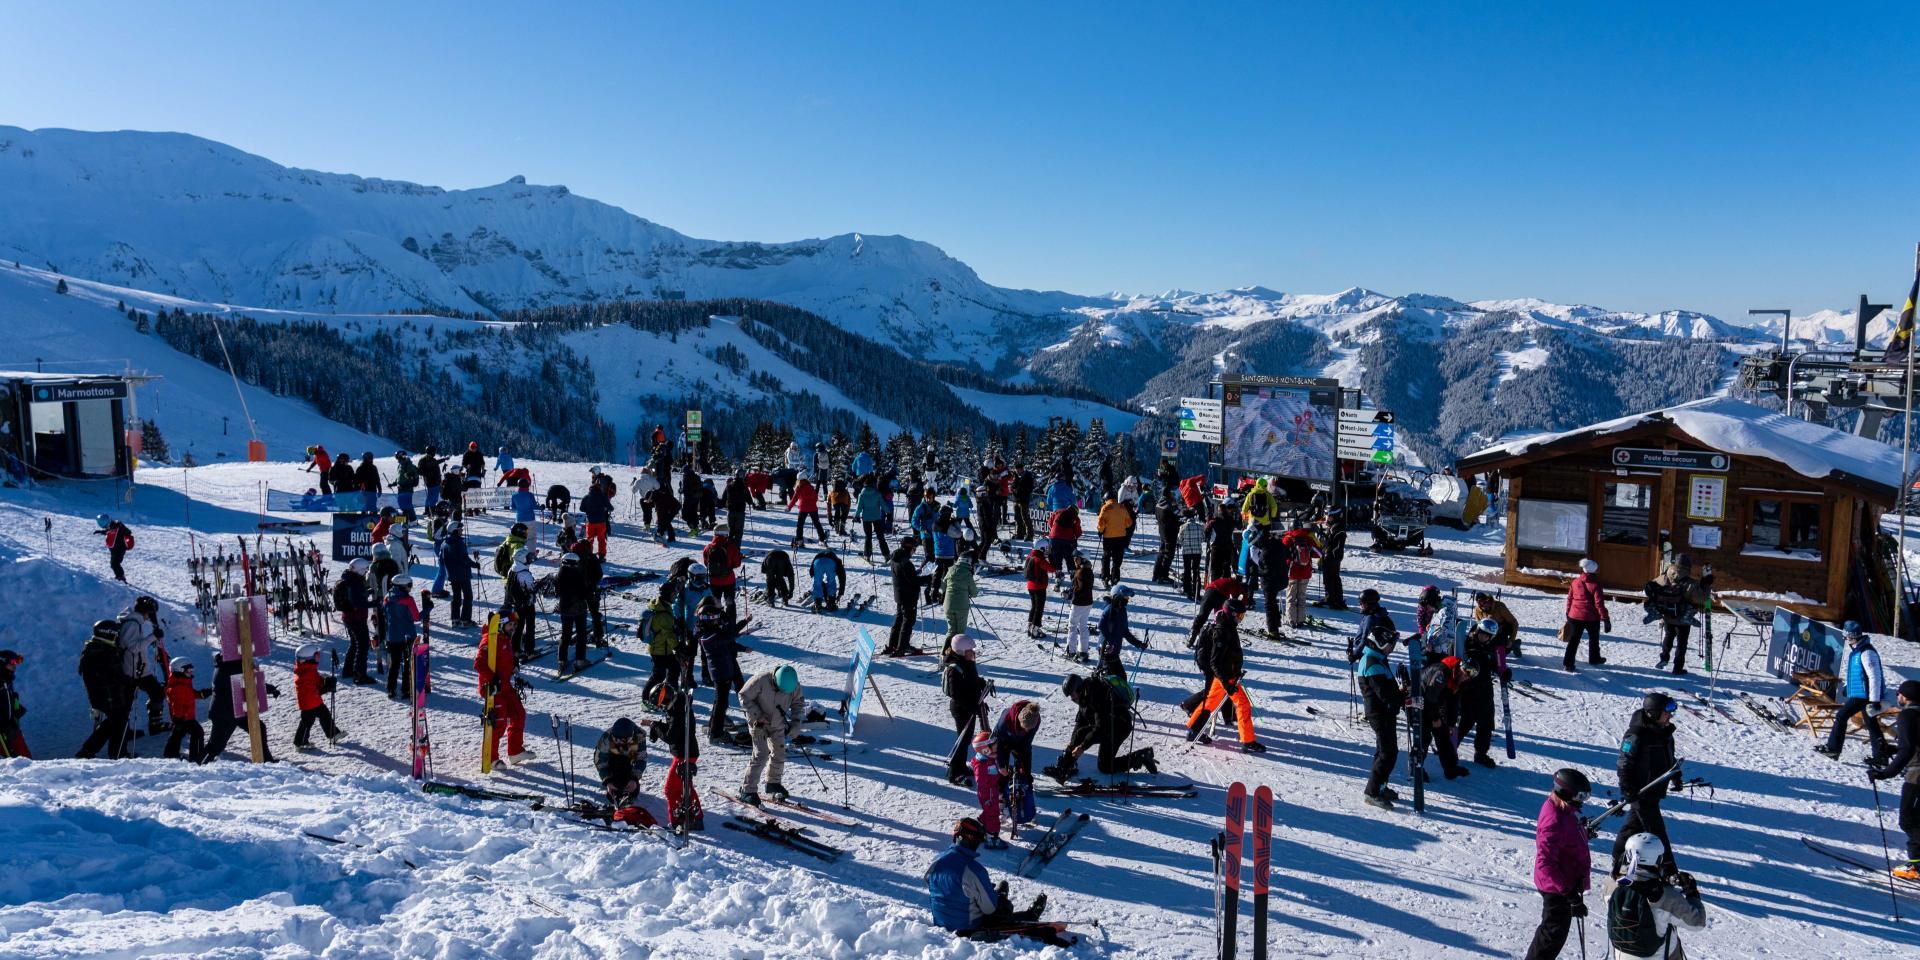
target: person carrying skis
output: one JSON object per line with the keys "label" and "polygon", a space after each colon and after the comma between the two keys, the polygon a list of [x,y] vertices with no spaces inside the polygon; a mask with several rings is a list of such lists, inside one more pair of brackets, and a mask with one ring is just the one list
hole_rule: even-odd
{"label": "person carrying skis", "polygon": [[297,650],[294,672],[296,700],[300,715],[293,742],[296,750],[304,752],[312,749],[310,734],[316,721],[330,741],[338,740],[341,735],[327,706],[325,696],[335,688],[336,678],[321,675],[317,661],[320,653],[319,644],[305,644]]}
{"label": "person carrying skis", "polygon": [[330,475],[333,463],[333,459],[322,445],[312,445],[306,448],[306,460],[304,461],[303,472],[317,472],[321,494],[330,497],[333,493]]}
{"label": "person carrying skis", "polygon": [[569,551],[562,554],[560,567],[554,579],[555,597],[555,609],[560,621],[560,634],[557,646],[556,665],[559,670],[583,671],[589,664],[587,658],[588,635],[587,622],[587,604],[589,592],[579,553]]}
{"label": "person carrying skis", "polygon": [[377,512],[379,495],[383,487],[383,481],[370,451],[365,451],[361,460],[354,473],[355,487],[360,493],[363,513],[371,514]]}
{"label": "person carrying skis", "polygon": [[637,724],[625,716],[617,719],[597,741],[594,750],[595,769],[611,812],[611,820],[639,827],[652,827],[658,825],[652,816],[637,805],[641,778],[647,763],[646,743]]}
{"label": "person carrying skis", "polygon": [[1319,536],[1322,553],[1320,563],[1323,592],[1322,605],[1328,609],[1342,611],[1349,609],[1344,598],[1341,570],[1348,533],[1343,509],[1338,506],[1327,507],[1321,523]]}
{"label": "person carrying skis", "polygon": [[446,536],[441,549],[441,565],[447,577],[447,583],[450,593],[450,621],[453,626],[470,628],[476,625],[472,619],[473,590],[472,581],[474,565],[464,534],[464,524],[458,520],[451,520],[446,527]]}
{"label": "person carrying skis", "polygon": [[[1024,563],[1025,586],[1030,600],[1028,618],[1027,634],[1031,639],[1044,636],[1043,621],[1046,596],[1050,578],[1058,568],[1049,558],[1051,544],[1045,538],[1035,543]],[[1091,572],[1089,568],[1089,593],[1091,589]]]}
{"label": "person carrying skis", "polygon": [[1096,517],[1096,528],[1101,538],[1102,556],[1102,578],[1104,586],[1111,587],[1121,580],[1125,550],[1125,543],[1133,524],[1132,514],[1115,499],[1109,498],[1103,503]]}
{"label": "person carrying skis", "polygon": [[799,683],[796,669],[789,663],[756,674],[741,687],[740,696],[743,712],[747,718],[752,750],[740,796],[742,802],[758,806],[760,801],[761,775],[765,772],[764,790],[767,797],[777,802],[787,800],[789,795],[782,782],[789,739],[799,734],[806,714],[804,693]]}
{"label": "person carrying skis", "polygon": [[123,566],[124,556],[135,546],[135,539],[130,529],[118,519],[109,519],[103,513],[98,519],[101,524],[101,532],[105,546],[109,552],[109,564],[116,580],[123,583],[127,582]]}
{"label": "person carrying skis", "polygon": [[918,617],[920,590],[926,579],[915,562],[912,540],[901,543],[896,549],[890,565],[891,581],[895,605],[895,617],[890,629],[884,655],[896,657],[907,655],[913,651],[912,640]]}
{"label": "person carrying skis", "polygon": [[744,562],[739,548],[725,533],[716,530],[711,539],[702,552],[702,559],[707,569],[713,596],[720,600],[729,619],[738,620],[736,570]]}
{"label": "person carrying skis", "polygon": [[886,540],[885,521],[888,513],[885,499],[877,484],[871,484],[861,488],[856,501],[855,509],[861,524],[864,536],[863,557],[872,561],[875,539],[879,541],[880,555],[887,556],[890,552]]}
{"label": "person carrying skis", "polygon": [[1879,780],[1902,776],[1903,784],[1899,795],[1898,824],[1906,836],[1906,860],[1893,869],[1894,877],[1909,881],[1920,881],[1920,680],[1905,680],[1897,690],[1897,703],[1900,709],[1895,723],[1897,742],[1895,752],[1882,762],[1869,764],[1869,777]]}
{"label": "person carrying skis", "polygon": [[398,451],[393,455],[396,462],[396,477],[394,484],[399,511],[411,522],[416,516],[413,503],[414,493],[420,481],[419,471],[405,451]]}
{"label": "person carrying skis", "polygon": [[962,937],[997,937],[1010,930],[1047,943],[1060,941],[1052,927],[1034,927],[1046,906],[1046,895],[1041,893],[1027,910],[1015,911],[1007,900],[1005,881],[995,888],[985,867],[980,864],[977,850],[988,838],[986,827],[976,818],[969,816],[958,820],[952,834],[953,844],[935,859],[927,872],[930,909],[934,923]]}
{"label": "person carrying skis", "polygon": [[819,539],[824,545],[828,539],[820,520],[818,512],[818,493],[809,475],[803,473],[799,477],[792,494],[787,500],[786,509],[796,511],[796,528],[793,543],[795,549],[806,547],[805,530],[810,519]]}
{"label": "person carrying skis", "polygon": [[357,557],[350,562],[335,585],[333,593],[334,608],[340,613],[348,638],[348,654],[346,662],[346,673],[356,685],[365,685],[374,682],[368,674],[367,663],[372,648],[368,622],[371,605],[368,577],[371,566],[365,557]]}
{"label": "person carrying skis", "polygon": [[1263,753],[1266,747],[1256,740],[1253,728],[1250,703],[1243,685],[1244,660],[1238,626],[1245,614],[1243,604],[1237,613],[1231,607],[1223,608],[1213,621],[1210,664],[1212,676],[1207,697],[1190,715],[1187,725],[1187,740],[1208,743],[1212,740],[1204,731],[1206,717],[1220,707],[1224,701],[1231,699],[1234,705],[1240,746],[1244,753]]}
{"label": "person carrying skis", "polygon": [[1510,680],[1511,674],[1504,664],[1501,652],[1504,648],[1497,646],[1500,626],[1496,620],[1488,618],[1476,622],[1467,633],[1463,649],[1463,678],[1460,691],[1460,722],[1453,734],[1456,743],[1465,744],[1471,734],[1473,746],[1473,762],[1490,769],[1499,766],[1489,753],[1495,727],[1495,680]]}
{"label": "person carrying skis", "polygon": [[1406,693],[1396,681],[1389,661],[1398,640],[1397,631],[1390,617],[1380,605],[1378,591],[1369,588],[1360,595],[1359,610],[1366,618],[1356,643],[1350,645],[1349,658],[1353,663],[1366,721],[1376,737],[1375,751],[1368,779],[1363,788],[1363,802],[1383,810],[1391,810],[1399,795],[1388,784],[1398,762],[1399,750],[1397,735],[1400,712],[1407,699]]}
{"label": "person carrying skis", "polygon": [[1612,632],[1611,620],[1605,604],[1604,591],[1597,578],[1599,564],[1590,558],[1580,560],[1580,572],[1569,585],[1565,609],[1566,621],[1560,633],[1565,643],[1563,670],[1575,673],[1575,661],[1582,633],[1588,635],[1588,663],[1597,666],[1607,662],[1600,652],[1600,641],[1603,631]]}
{"label": "person carrying skis", "polygon": [[1646,622],[1660,621],[1663,626],[1662,653],[1655,669],[1665,669],[1671,659],[1673,675],[1686,675],[1685,661],[1691,628],[1699,623],[1694,613],[1708,603],[1713,583],[1712,565],[1703,567],[1703,576],[1697,580],[1691,576],[1691,556],[1682,552],[1676,555],[1657,578],[1647,582],[1644,589]]}
{"label": "person carrying skis", "polygon": [[826,546],[810,561],[809,570],[812,585],[811,594],[812,609],[816,614],[823,608],[828,611],[836,611],[843,595],[846,580],[844,564],[830,546]]}
{"label": "person carrying skis", "polygon": [[1157,764],[1151,747],[1133,751],[1123,756],[1118,753],[1133,732],[1132,706],[1119,687],[1098,677],[1089,678],[1070,673],[1063,681],[1061,690],[1078,708],[1069,742],[1053,766],[1041,771],[1064,785],[1079,774],[1077,759],[1089,749],[1096,749],[1096,770],[1108,778],[1142,769],[1157,775]]}
{"label": "person carrying skis", "polygon": [[[1660,807],[1668,791],[1684,782],[1675,759],[1673,720],[1678,707],[1671,697],[1659,690],[1645,694],[1641,708],[1635,711],[1622,741],[1616,769],[1621,797],[1629,799],[1627,818],[1613,844],[1611,876],[1617,880],[1621,877],[1627,843],[1636,833],[1649,832],[1660,838],[1665,851],[1668,869],[1673,869],[1672,846]],[[1665,780],[1655,781],[1669,770],[1673,773]]]}
{"label": "person carrying skis", "polygon": [[737,627],[724,613],[718,602],[707,596],[696,609],[694,635],[700,647],[701,657],[709,672],[714,690],[714,701],[710,713],[707,735],[709,743],[720,745],[730,744],[726,722],[734,694],[742,688],[744,683],[738,661],[738,654],[742,648],[737,641]]}
{"label": "person carrying skis", "polygon": [[[956,729],[956,741],[947,758],[946,774],[949,783],[966,786],[968,747],[973,740],[976,727],[983,729],[988,725],[985,699],[989,685],[978,673],[975,641],[964,633],[949,636],[943,656],[942,690],[948,698],[949,713]],[[983,808],[989,805],[983,793]],[[995,812],[992,819],[997,823],[997,802]]]}
{"label": "person carrying skis", "polygon": [[32,756],[19,721],[27,710],[18,695],[16,687],[18,668],[24,659],[17,651],[0,649],[0,759],[19,757],[31,760]]}
{"label": "person carrying skis", "polygon": [[386,678],[387,694],[390,700],[404,700],[410,691],[401,680],[418,636],[419,609],[411,594],[412,578],[403,572],[391,578],[382,608],[383,641],[386,647],[388,662]]}
{"label": "person carrying skis", "polygon": [[187,750],[184,758],[193,764],[200,761],[205,745],[205,731],[198,720],[198,701],[213,696],[212,688],[196,689],[193,684],[193,664],[187,657],[174,657],[170,665],[166,694],[171,722],[171,730],[162,755],[170,760],[182,758],[181,748],[182,740],[186,741]]}
{"label": "person carrying skis", "polygon": [[1837,760],[1841,756],[1851,719],[1857,714],[1865,713],[1862,719],[1869,738],[1870,756],[1877,759],[1888,751],[1884,735],[1877,718],[1884,696],[1885,683],[1880,657],[1869,636],[1856,621],[1847,621],[1843,628],[1849,647],[1842,674],[1840,709],[1834,714],[1828,737],[1824,745],[1815,745],[1815,752]]}
{"label": "person carrying skis", "polygon": [[1034,814],[1032,749],[1042,719],[1039,705],[1031,701],[1019,700],[1007,706],[992,730],[996,762],[1001,774],[1002,799],[1010,813],[1010,829],[1033,820]]}
{"label": "person carrying skis", "polygon": [[1128,604],[1132,595],[1132,590],[1124,585],[1117,585],[1107,594],[1107,604],[1096,626],[1096,631],[1100,638],[1100,653],[1099,674],[1126,684],[1128,679],[1121,657],[1121,645],[1122,641],[1144,650],[1148,643],[1132,634],[1128,620]]}
{"label": "person carrying skis", "polygon": [[1592,789],[1588,778],[1577,769],[1563,768],[1554,774],[1553,787],[1542,804],[1536,826],[1536,854],[1532,880],[1542,899],[1541,918],[1523,960],[1553,960],[1559,956],[1574,922],[1583,923],[1588,912],[1583,898],[1590,885],[1590,848],[1580,812]]}
{"label": "person carrying skis", "polygon": [[972,555],[962,554],[949,569],[942,584],[941,600],[947,625],[946,632],[948,636],[966,633],[972,602],[978,594]]}
{"label": "person carrying skis", "polygon": [[1660,838],[1644,833],[1635,836],[1628,844],[1626,873],[1608,897],[1607,930],[1614,955],[1624,957],[1659,957],[1665,960],[1685,960],[1686,953],[1675,932],[1676,925],[1697,928],[1705,926],[1706,914],[1695,879],[1690,874],[1664,868],[1666,850]]}
{"label": "person carrying skis", "polygon": [[503,593],[505,604],[512,614],[512,628],[510,639],[517,655],[522,659],[530,658],[538,652],[536,644],[536,585],[530,570],[531,552],[524,548],[515,550]]}
{"label": "person carrying skis", "polygon": [[784,550],[773,549],[763,558],[760,569],[766,582],[766,599],[770,605],[785,605],[791,602],[794,589],[794,571],[790,558]]}
{"label": "person carrying skis", "polygon": [[614,508],[612,498],[601,483],[593,483],[579,501],[579,507],[586,520],[581,536],[591,545],[596,555],[601,561],[605,559],[610,528]]}
{"label": "person carrying skis", "polygon": [[1298,629],[1305,625],[1307,617],[1307,586],[1312,576],[1314,563],[1324,555],[1314,535],[1296,520],[1291,527],[1281,538],[1287,571],[1287,618],[1289,626]]}
{"label": "person carrying skis", "polygon": [[[525,680],[517,676],[518,659],[512,643],[495,642],[494,663],[489,666],[488,645],[483,632],[474,660],[478,691],[482,698],[492,695],[495,715],[492,727],[492,753],[506,763],[517,764],[533,759],[533,753],[524,747],[526,712],[519,690],[526,685]],[[517,615],[510,608],[500,611],[503,621],[512,621]],[[500,748],[502,738],[507,748],[503,753]],[[506,630],[511,623],[502,623],[502,630]]]}

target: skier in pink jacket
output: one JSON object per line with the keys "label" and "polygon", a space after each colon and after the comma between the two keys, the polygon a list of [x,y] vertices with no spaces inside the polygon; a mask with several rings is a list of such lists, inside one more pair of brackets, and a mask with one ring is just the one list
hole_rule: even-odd
{"label": "skier in pink jacket", "polygon": [[1566,605],[1566,624],[1562,632],[1566,645],[1563,661],[1563,669],[1573,673],[1580,639],[1583,633],[1588,636],[1588,662],[1592,665],[1602,665],[1607,661],[1600,653],[1600,638],[1603,630],[1611,632],[1611,619],[1606,607],[1603,589],[1597,578],[1598,564],[1589,557],[1580,561],[1581,573],[1569,584]]}
{"label": "skier in pink jacket", "polygon": [[1581,806],[1590,797],[1591,785],[1587,777],[1577,769],[1563,768],[1555,773],[1553,789],[1543,804],[1536,828],[1536,856],[1533,881],[1543,900],[1541,919],[1525,956],[1526,960],[1550,960],[1559,956],[1573,923],[1583,923],[1588,911],[1583,898],[1590,885],[1591,865],[1587,834],[1580,814]]}

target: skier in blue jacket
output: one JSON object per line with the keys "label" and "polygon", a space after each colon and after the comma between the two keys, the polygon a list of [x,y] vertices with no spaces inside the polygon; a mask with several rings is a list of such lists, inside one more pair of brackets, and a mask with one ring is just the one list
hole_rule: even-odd
{"label": "skier in blue jacket", "polygon": [[1047,488],[1045,500],[1049,513],[1063,509],[1073,508],[1077,506],[1077,498],[1070,480],[1064,475],[1059,475]]}
{"label": "skier in blue jacket", "polygon": [[1100,638],[1100,673],[1125,681],[1127,677],[1121,658],[1121,646],[1122,640],[1144,650],[1147,644],[1132,633],[1128,620],[1127,604],[1131,594],[1130,588],[1123,585],[1114,587],[1108,596],[1108,602],[1098,621],[1096,630]]}
{"label": "skier in blue jacket", "polygon": [[952,836],[954,843],[935,859],[927,873],[929,901],[933,922],[961,936],[1020,927],[1037,921],[1046,904],[1046,894],[1039,895],[1028,909],[1015,912],[1006,898],[1005,883],[995,888],[985,867],[980,864],[977,850],[987,837],[985,827],[974,817],[963,817],[955,825]]}
{"label": "skier in blue jacket", "polygon": [[1871,642],[1871,638],[1856,621],[1848,621],[1843,628],[1850,646],[1842,676],[1844,687],[1840,690],[1842,705],[1835,715],[1826,744],[1814,747],[1816,752],[1837,760],[1841,756],[1850,722],[1854,715],[1864,712],[1872,757],[1877,760],[1888,751],[1884,735],[1876,718],[1884,699],[1884,675],[1880,656]]}

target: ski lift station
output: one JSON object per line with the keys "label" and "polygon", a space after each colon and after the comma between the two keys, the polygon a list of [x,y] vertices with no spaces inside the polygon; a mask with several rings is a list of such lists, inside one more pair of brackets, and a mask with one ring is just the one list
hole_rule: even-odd
{"label": "ski lift station", "polygon": [[133,459],[127,435],[133,378],[115,375],[0,371],[0,470],[16,481],[28,478],[99,478],[127,476]]}
{"label": "ski lift station", "polygon": [[1893,621],[1894,552],[1881,531],[1881,514],[1894,507],[1902,482],[1900,449],[1728,397],[1714,397],[1559,432],[1515,440],[1473,453],[1457,462],[1458,474],[1507,484],[1504,582],[1564,589],[1585,556],[1595,559],[1604,586],[1636,595],[1660,571],[1663,555],[1690,554],[1696,576],[1705,564],[1713,565],[1717,597],[1754,605],[1777,605],[1823,620],[1857,619],[1873,630],[1888,631]]}

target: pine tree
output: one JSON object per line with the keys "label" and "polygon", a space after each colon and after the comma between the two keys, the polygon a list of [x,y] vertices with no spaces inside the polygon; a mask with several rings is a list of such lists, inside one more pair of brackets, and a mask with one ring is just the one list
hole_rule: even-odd
{"label": "pine tree", "polygon": [[1109,440],[1103,418],[1091,418],[1086,432],[1080,443],[1073,448],[1073,466],[1075,477],[1075,488],[1090,500],[1103,496],[1106,491],[1100,487],[1101,466],[1107,462]]}
{"label": "pine tree", "polygon": [[148,461],[163,463],[170,461],[170,453],[168,445],[156,423],[150,419],[141,421],[141,436],[142,458]]}
{"label": "pine tree", "polygon": [[852,444],[843,432],[836,428],[831,431],[826,446],[822,481],[829,481],[832,477],[845,475],[850,472],[849,465],[853,455]]}
{"label": "pine tree", "polygon": [[864,451],[878,458],[881,450],[880,444],[870,424],[863,421],[860,427],[855,445],[859,451]]}

